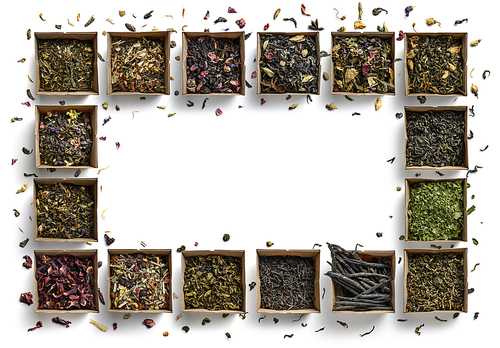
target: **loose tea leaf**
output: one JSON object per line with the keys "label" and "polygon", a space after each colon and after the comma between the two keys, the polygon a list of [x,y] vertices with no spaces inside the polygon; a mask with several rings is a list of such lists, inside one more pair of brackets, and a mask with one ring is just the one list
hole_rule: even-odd
{"label": "loose tea leaf", "polygon": [[94,67],[94,62],[95,54],[93,42],[89,40],[65,39],[38,39],[38,54],[40,91],[92,91],[93,87]]}
{"label": "loose tea leaf", "polygon": [[406,132],[407,136],[406,155],[407,167],[413,167],[429,166],[434,167],[457,166],[465,166],[465,118],[463,112],[448,110],[435,111],[431,110],[424,112],[408,111],[406,114]]}
{"label": "loose tea leaf", "polygon": [[409,312],[426,312],[438,310],[455,311],[463,311],[464,307],[464,284],[463,257],[460,253],[439,252],[437,253],[412,253],[408,254],[408,267],[407,282],[406,286],[407,290],[407,301],[406,310]]}
{"label": "loose tea leaf", "polygon": [[230,256],[208,255],[206,256],[200,256],[186,257],[185,261],[184,284],[183,288],[185,305],[186,309],[200,308],[211,310],[242,310],[243,302],[243,292],[241,259]]}
{"label": "loose tea leaf", "polygon": [[422,93],[448,95],[449,94],[465,94],[465,89],[463,81],[463,70],[462,41],[449,36],[445,36],[431,37],[423,35],[409,37],[407,46],[408,86],[410,93]]}
{"label": "loose tea leaf", "polygon": [[367,93],[393,93],[395,90],[392,52],[390,40],[377,37],[370,37],[362,36],[358,37],[338,36],[333,36],[332,63],[335,69],[332,78],[333,88],[334,92]]}
{"label": "loose tea leaf", "polygon": [[265,256],[261,255],[259,258],[259,272],[260,280],[261,308],[276,310],[289,310],[314,309],[314,292],[315,270],[313,258],[293,256]]}

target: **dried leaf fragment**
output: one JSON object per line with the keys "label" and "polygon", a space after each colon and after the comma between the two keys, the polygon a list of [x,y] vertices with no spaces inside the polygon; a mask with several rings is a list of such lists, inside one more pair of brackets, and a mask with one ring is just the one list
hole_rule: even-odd
{"label": "dried leaf fragment", "polygon": [[301,42],[305,41],[305,36],[302,34],[294,36],[291,39],[290,37],[290,41],[295,42]]}
{"label": "dried leaf fragment", "polygon": [[29,184],[28,183],[24,183],[26,184],[23,184],[21,188],[18,190],[17,190],[16,194],[23,192],[24,192],[29,188]]}
{"label": "dried leaf fragment", "polygon": [[39,16],[42,21],[46,21],[43,17],[43,13],[40,13]]}
{"label": "dried leaf fragment", "polygon": [[289,110],[294,110],[292,109],[298,108],[296,107],[300,104],[296,103],[294,104],[293,104],[289,106]]}
{"label": "dried leaf fragment", "polygon": [[382,106],[382,100],[379,98],[377,98],[375,104],[375,110],[378,111]]}
{"label": "dried leaf fragment", "polygon": [[333,103],[328,104],[327,103],[325,107],[329,110],[334,110],[339,108],[332,102]]}
{"label": "dried leaf fragment", "polygon": [[273,17],[274,21],[278,16],[281,11],[281,10],[279,7],[275,12]]}
{"label": "dried leaf fragment", "polygon": [[472,82],[471,89],[472,93],[477,97],[478,97],[478,87],[473,83]]}
{"label": "dried leaf fragment", "polygon": [[354,24],[354,29],[362,29],[366,28],[366,25],[361,21],[355,21]]}
{"label": "dried leaf fragment", "polygon": [[473,46],[477,46],[482,40],[480,39],[478,40],[473,40],[470,45]]}
{"label": "dried leaf fragment", "polygon": [[97,327],[100,330],[104,332],[107,332],[108,329],[109,328],[92,319],[90,319],[90,323]]}

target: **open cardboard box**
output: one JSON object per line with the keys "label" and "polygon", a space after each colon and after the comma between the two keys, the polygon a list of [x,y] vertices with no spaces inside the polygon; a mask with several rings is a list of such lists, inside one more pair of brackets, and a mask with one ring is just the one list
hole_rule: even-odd
{"label": "open cardboard box", "polygon": [[[82,313],[80,314],[89,313],[99,313],[98,276],[98,252],[95,248],[91,250],[34,250],[34,257],[33,261],[34,269],[34,298],[33,302],[35,305],[35,313]],[[39,309],[39,300],[38,281],[36,277],[37,261],[43,254],[51,257],[62,256],[74,256],[80,259],[87,258],[91,258],[93,267],[93,289],[94,302],[96,309]]]}
{"label": "open cardboard box", "polygon": [[[410,32],[404,34],[404,68],[405,90],[405,96],[467,96],[468,89],[467,88],[467,65],[468,43],[468,34],[465,32],[455,32],[433,33],[408,33]],[[462,41],[461,48],[461,53],[463,60],[462,68],[463,74],[463,91],[460,93],[446,94],[414,92],[411,92],[409,87],[408,60],[407,58],[408,54],[408,44],[409,38],[414,37],[414,36],[435,38],[445,36],[450,36],[455,39],[459,39]]]}
{"label": "open cardboard box", "polygon": [[[395,82],[396,78],[395,61],[395,32],[331,32],[331,42],[330,53],[333,53],[333,43],[334,37],[357,37],[378,38],[389,41],[391,46],[391,53],[392,59],[391,68],[393,72],[393,78],[392,83],[396,86]],[[330,73],[331,73],[330,80],[331,95],[370,95],[374,96],[391,95],[395,95],[396,87],[393,92],[381,93],[376,92],[370,93],[371,92],[363,93],[352,91],[347,92],[343,91],[334,91],[334,75],[335,63],[332,57],[329,57],[332,61]]]}
{"label": "open cardboard box", "polygon": [[[98,109],[96,105],[51,105],[35,105],[35,168],[44,168],[65,169],[63,168],[77,169],[98,168],[98,152],[97,129],[98,128],[97,113]],[[86,112],[90,113],[90,118],[92,130],[92,148],[90,156],[90,166],[66,165],[58,165],[42,164],[40,154],[40,122],[43,115],[50,111],[57,111],[61,113],[65,113],[72,109],[78,112]]]}
{"label": "open cardboard box", "polygon": [[[172,281],[172,255],[170,249],[108,249],[108,293],[107,298],[108,308],[108,312],[127,313],[131,312],[148,313],[172,313],[172,288],[173,290]],[[112,259],[114,255],[132,255],[136,254],[153,255],[159,256],[164,261],[166,261],[170,282],[165,286],[168,290],[167,308],[159,309],[128,309],[114,308],[112,305],[111,293],[115,292],[112,286],[110,279],[113,275],[111,264]]]}
{"label": "open cardboard box", "polygon": [[[241,31],[235,32],[183,32],[182,35],[182,95],[195,95],[212,96],[217,95],[224,96],[245,95],[246,85],[245,73],[246,69],[245,62],[245,32]],[[191,39],[206,36],[213,38],[222,38],[235,39],[239,40],[241,61],[240,70],[239,84],[241,87],[238,93],[192,93],[187,90],[187,62],[188,42],[188,38]]]}
{"label": "open cardboard box", "polygon": [[[407,242],[458,242],[460,241],[465,242],[467,241],[467,178],[460,178],[438,179],[412,178],[406,178],[405,181],[405,236],[404,240]],[[463,194],[463,230],[460,238],[452,240],[434,240],[430,241],[412,240],[409,239],[409,227],[408,208],[410,197],[410,185],[425,182],[453,181],[457,181],[458,180],[462,180]]]}
{"label": "open cardboard box", "polygon": [[[271,313],[275,314],[290,313],[298,314],[313,313],[320,313],[320,302],[321,298],[320,291],[320,249],[306,250],[299,249],[295,250],[264,249],[263,249],[257,249],[256,254],[256,261],[257,283],[256,287],[257,291],[257,313]],[[283,257],[288,256],[305,258],[309,258],[313,259],[315,269],[314,282],[314,302],[313,304],[314,308],[294,310],[275,310],[261,307],[261,282],[259,272],[259,264],[260,256],[270,256]]]}
{"label": "open cardboard box", "polygon": [[[98,182],[97,178],[35,178],[33,181],[33,191],[34,213],[33,221],[34,225],[34,241],[37,242],[98,242],[98,216],[97,212],[98,196]],[[51,185],[56,183],[71,184],[78,186],[90,186],[93,192],[94,202],[93,211],[94,219],[93,238],[54,238],[40,237],[38,234],[37,211],[38,207],[37,202],[37,185],[42,184],[44,185],[49,184]]]}
{"label": "open cardboard box", "polygon": [[[242,314],[246,313],[246,290],[245,267],[245,250],[212,250],[214,251],[206,250],[190,250],[192,251],[184,250],[181,255],[181,272],[182,276],[181,281],[181,309],[182,313],[213,313]],[[242,274],[242,279],[241,281],[243,300],[242,308],[238,310],[221,310],[215,311],[201,308],[187,309],[185,305],[184,287],[185,281],[186,258],[200,256],[207,256],[209,255],[213,255],[234,257],[240,259]]]}
{"label": "open cardboard box", "polygon": [[[367,251],[360,251],[356,250],[355,252],[363,261],[372,262],[376,259],[389,260],[391,267],[390,275],[392,279],[391,278],[390,284],[391,296],[390,305],[392,306],[392,310],[381,310],[363,311],[341,310],[335,310],[333,309],[336,302],[336,298],[337,294],[340,294],[338,286],[332,279],[332,313],[339,313],[362,314],[370,314],[391,313],[395,313],[395,286],[396,258],[394,250],[380,251],[369,250]],[[347,252],[353,252],[351,249]]]}
{"label": "open cardboard box", "polygon": [[[98,53],[97,32],[73,32],[69,33],[51,32],[34,32],[35,58],[35,95],[99,95],[98,74]],[[55,39],[68,40],[73,40],[92,41],[94,54],[93,67],[93,77],[92,90],[84,91],[46,91],[40,89],[40,65],[38,49],[38,39],[57,40]]]}
{"label": "open cardboard box", "polygon": [[[449,249],[404,249],[404,267],[403,290],[403,313],[436,313],[440,312],[445,313],[453,313],[460,312],[467,313],[468,309],[468,276],[467,278],[468,270],[468,248],[453,248]],[[411,312],[407,311],[408,293],[407,285],[408,275],[408,254],[438,254],[440,253],[457,253],[462,255],[463,259],[464,294],[464,299],[463,310],[459,311],[455,310],[439,310],[427,312]]]}
{"label": "open cardboard box", "polygon": [[[467,137],[468,131],[468,119],[467,115],[468,111],[468,106],[406,106],[404,108],[405,137],[404,144],[405,157],[404,155],[404,169],[407,170],[469,170],[468,151],[468,141]],[[465,124],[464,133],[463,135],[465,147],[465,151],[463,163],[461,166],[445,166],[441,167],[419,166],[408,166],[407,161],[406,152],[408,139],[407,128],[407,112],[412,112],[425,113],[429,111],[437,112],[440,111],[451,111],[462,112],[464,118]]]}
{"label": "open cardboard box", "polygon": [[[320,47],[319,32],[257,32],[257,57],[258,61],[257,68],[257,95],[305,95],[309,94],[314,95],[320,95],[321,81],[321,58]],[[303,92],[295,91],[297,92],[285,92],[281,93],[277,91],[273,92],[263,92],[262,89],[261,78],[262,74],[260,61],[265,60],[264,53],[262,50],[262,46],[261,42],[262,38],[269,35],[282,35],[292,37],[299,35],[309,36],[313,38],[315,42],[316,46],[316,56],[318,63],[317,88],[317,93],[311,93],[307,91]]]}
{"label": "open cardboard box", "polygon": [[[132,95],[136,94],[145,95],[170,95],[170,31],[153,31],[151,32],[108,32],[107,39],[107,95]],[[113,91],[112,80],[112,58],[111,56],[113,40],[117,38],[131,38],[140,39],[144,38],[155,39],[159,39],[163,42],[165,49],[165,68],[164,75],[165,87],[163,92],[147,93],[142,93],[138,91]]]}

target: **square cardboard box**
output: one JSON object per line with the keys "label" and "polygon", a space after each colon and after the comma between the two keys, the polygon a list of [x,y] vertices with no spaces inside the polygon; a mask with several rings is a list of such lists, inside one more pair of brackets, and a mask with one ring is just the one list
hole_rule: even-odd
{"label": "square cardboard box", "polygon": [[[98,53],[97,32],[73,32],[69,33],[51,32],[34,32],[35,58],[35,95],[99,95],[98,74]],[[93,65],[92,88],[88,90],[80,91],[71,91],[67,90],[63,91],[55,91],[45,90],[39,86],[41,81],[40,72],[41,67],[40,64],[45,65],[39,54],[39,46],[38,40],[72,40],[91,41],[92,43],[94,55],[92,65]]]}
{"label": "square cardboard box", "polygon": [[[182,313],[215,313],[242,314],[246,313],[246,291],[245,268],[245,250],[212,250],[214,251],[206,250],[190,250],[192,251],[184,250],[181,255],[181,309]],[[242,271],[241,277],[242,295],[243,296],[242,303],[242,308],[235,310],[226,309],[222,310],[210,310],[202,308],[194,308],[190,309],[186,308],[184,289],[185,283],[186,261],[187,258],[198,256],[213,256],[234,257],[240,260],[241,269]]]}
{"label": "square cardboard box", "polygon": [[390,305],[392,306],[392,310],[380,310],[364,311],[342,310],[334,310],[334,307],[337,300],[336,297],[340,293],[338,285],[332,280],[332,313],[340,313],[363,314],[395,313],[395,288],[396,256],[394,250],[380,251],[374,250],[366,251],[350,250],[347,252],[354,252],[364,261],[368,262],[372,262],[377,259],[388,260],[390,261],[391,269],[390,274],[391,278],[390,283],[391,296]]}
{"label": "square cardboard box", "polygon": [[[257,313],[292,313],[296,314],[315,313],[320,313],[320,302],[321,298],[320,291],[320,250],[305,250],[301,249],[293,250],[263,249],[256,249],[256,261],[257,283],[256,287],[257,291]],[[312,308],[289,310],[277,310],[261,307],[261,293],[260,264],[260,256],[285,257],[293,257],[308,258],[313,260],[315,270],[314,275],[314,302]]]}
{"label": "square cardboard box", "polygon": [[[395,81],[396,72],[395,71],[395,33],[393,32],[331,32],[331,46],[330,53],[332,53],[331,60],[331,75],[330,77],[331,81],[330,86],[332,95],[371,95],[375,96],[390,95],[395,95],[396,88]],[[394,85],[394,90],[385,92],[386,93],[375,92],[335,91],[335,64],[333,52],[334,46],[334,37],[340,37],[357,38],[361,37],[372,38],[378,38],[388,42],[391,48],[391,58],[392,60],[390,68],[393,72],[389,71],[390,75],[389,83]],[[358,70],[358,74],[363,72]]]}
{"label": "square cardboard box", "polygon": [[[182,35],[182,95],[199,95],[208,96],[219,95],[224,96],[245,95],[246,85],[245,73],[246,69],[245,62],[245,32],[241,31],[235,32],[183,32]],[[187,66],[188,44],[188,40],[190,40],[198,37],[221,38],[233,39],[239,41],[241,62],[240,67],[239,86],[241,86],[238,93],[191,93],[187,88]]]}
{"label": "square cardboard box", "polygon": [[[440,312],[445,313],[454,313],[458,312],[467,313],[468,309],[468,280],[467,276],[468,272],[468,248],[453,248],[451,249],[442,249],[438,250],[434,249],[404,249],[404,261],[403,306],[403,313],[436,313]],[[413,254],[429,254],[430,256],[435,255],[441,253],[454,253],[461,254],[463,261],[463,275],[464,287],[463,291],[464,301],[462,310],[439,310],[424,312],[411,312],[407,310],[408,298],[408,273],[409,269],[408,264],[408,255]],[[419,272],[425,271],[425,269],[420,269]],[[446,279],[442,281],[447,282]],[[430,288],[429,291],[433,291]]]}
{"label": "square cardboard box", "polygon": [[[108,249],[108,294],[107,298],[108,308],[108,312],[129,313],[127,312],[151,313],[172,313],[172,288],[173,290],[172,281],[172,258],[171,249]],[[112,266],[112,259],[121,255],[138,255],[136,254],[149,255],[154,255],[159,257],[166,263],[168,270],[168,283],[164,285],[168,292],[168,297],[166,306],[159,309],[123,309],[112,306],[113,302],[112,303],[111,293],[119,292],[118,286],[115,291],[114,285],[119,283],[117,282],[111,283],[111,279],[115,273],[111,271],[116,268]],[[117,267],[116,269],[120,270],[121,268]]]}
{"label": "square cardboard box", "polygon": [[467,242],[467,178],[434,179],[413,178],[406,178],[405,181],[405,236],[404,240],[407,242],[423,242],[420,240],[409,240],[409,224],[408,209],[410,198],[410,186],[414,184],[425,182],[434,182],[453,181],[462,180],[463,194],[463,230],[460,238],[453,240],[437,240],[423,241],[426,242],[436,242],[453,241],[455,242],[460,241]]}
{"label": "square cardboard box", "polygon": [[[97,178],[35,178],[33,181],[33,192],[34,212],[34,216],[33,220],[34,224],[34,241],[37,242],[98,242],[98,216],[97,212],[98,192],[98,182]],[[37,190],[39,184],[44,185],[48,184],[52,185],[57,183],[68,184],[79,186],[85,186],[90,187],[93,194],[93,233],[91,238],[57,238],[41,237],[39,236],[38,221],[38,207],[39,203],[37,199]]]}
{"label": "square cardboard box", "polygon": [[[75,105],[35,105],[35,168],[47,168],[61,169],[66,168],[77,169],[98,168],[98,148],[97,133],[98,129],[97,112],[98,109],[96,105],[81,105],[83,106]],[[43,115],[50,111],[57,111],[61,113],[65,113],[72,109],[78,112],[82,112],[89,113],[92,130],[92,147],[90,157],[90,165],[86,166],[80,165],[58,165],[44,164],[41,162],[40,149],[40,124]]]}
{"label": "square cardboard box", "polygon": [[[320,95],[321,79],[321,58],[320,47],[319,32],[257,32],[257,55],[259,62],[257,65],[257,95],[308,95],[306,94],[315,95]],[[274,35],[280,35],[287,36],[291,38],[299,35],[303,35],[306,37],[310,37],[314,40],[316,48],[316,59],[318,63],[317,82],[316,91],[287,91],[285,86],[277,81],[276,87],[264,85],[264,86],[274,92],[263,92],[263,85],[262,75],[263,71],[262,67],[267,60],[262,49],[263,38]],[[278,90],[283,87],[283,92]],[[282,87],[278,86],[282,85]]]}
{"label": "square cardboard box", "polygon": [[[143,95],[170,95],[170,31],[156,31],[152,32],[108,32],[107,39],[107,95],[134,95],[138,94]],[[162,41],[164,45],[165,62],[164,63],[164,78],[165,84],[164,89],[160,92],[151,92],[129,91],[124,90],[120,91],[114,91],[113,88],[113,60],[111,56],[113,50],[112,45],[114,47],[113,40],[118,38],[131,39],[135,39],[139,40],[144,38],[158,40]],[[133,58],[128,56],[124,59]]]}
{"label": "square cardboard box", "polygon": [[[468,132],[468,119],[467,115],[468,111],[468,106],[438,106],[434,107],[430,106],[404,106],[405,131],[404,150],[405,151],[404,162],[404,166],[405,170],[469,170],[468,151],[468,140],[467,136]],[[434,112],[445,111],[451,111],[460,113],[460,111],[463,115],[465,127],[463,137],[465,149],[464,150],[464,157],[463,162],[461,166],[444,166],[440,167],[422,166],[409,166],[407,163],[407,156],[406,156],[408,145],[408,135],[407,128],[408,122],[407,113],[410,112],[425,113],[430,111]]]}
{"label": "square cardboard box", "polygon": [[[77,313],[81,314],[88,313],[99,313],[98,276],[98,251],[94,248],[89,250],[34,250],[34,257],[33,261],[34,267],[34,295],[35,313]],[[73,256],[80,259],[89,258],[91,259],[93,273],[92,276],[93,283],[92,290],[95,309],[40,309],[39,300],[39,287],[38,280],[36,275],[37,271],[37,262],[43,255],[46,255],[50,257],[65,256]]]}
{"label": "square cardboard box", "polygon": [[[404,67],[405,89],[405,96],[467,96],[467,63],[468,41],[468,34],[465,32],[445,32],[443,33],[405,33],[404,38]],[[459,39],[461,43],[460,51],[462,56],[462,66],[460,67],[462,70],[462,90],[456,93],[446,94],[438,93],[439,91],[435,93],[417,92],[410,91],[410,83],[414,83],[410,79],[408,71],[410,67],[407,59],[409,53],[408,46],[410,40],[414,37],[419,37],[436,38],[444,36],[450,36],[454,39]],[[438,52],[438,49],[432,49],[431,52]],[[441,66],[445,63],[440,63],[439,66]],[[443,71],[443,76],[445,75],[445,71]]]}

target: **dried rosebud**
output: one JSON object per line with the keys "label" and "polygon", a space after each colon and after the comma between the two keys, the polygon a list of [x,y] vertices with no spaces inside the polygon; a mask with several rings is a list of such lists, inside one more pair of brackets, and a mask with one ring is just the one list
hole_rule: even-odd
{"label": "dried rosebud", "polygon": [[236,9],[233,8],[229,6],[228,9],[228,13],[237,13]]}
{"label": "dried rosebud", "polygon": [[246,25],[246,21],[242,18],[238,20],[237,19],[235,23],[239,26],[240,30],[241,29]]}
{"label": "dried rosebud", "polygon": [[222,110],[219,108],[217,108],[215,112],[216,116],[219,116],[223,114]]}
{"label": "dried rosebud", "polygon": [[153,319],[144,319],[144,321],[142,322],[146,327],[151,328],[155,325],[155,323]]}
{"label": "dried rosebud", "polygon": [[401,30],[399,30],[399,36],[395,39],[398,41],[400,41],[404,39],[404,32]]}
{"label": "dried rosebud", "polygon": [[210,17],[210,12],[208,11],[207,10],[206,14],[203,19],[206,20]]}

